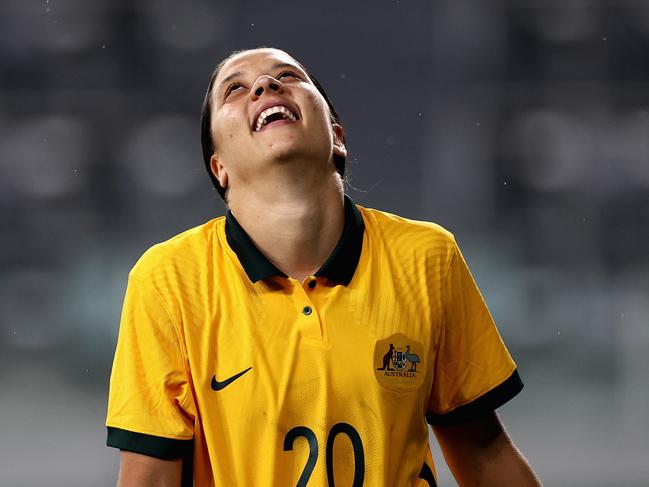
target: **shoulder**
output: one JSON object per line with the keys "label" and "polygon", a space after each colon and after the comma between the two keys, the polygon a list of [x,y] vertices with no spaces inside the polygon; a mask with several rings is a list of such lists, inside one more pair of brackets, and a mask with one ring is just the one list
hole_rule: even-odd
{"label": "shoulder", "polygon": [[411,219],[380,210],[358,206],[364,220],[369,237],[377,239],[400,251],[410,251],[418,252],[423,250],[432,251],[450,256],[456,244],[454,236],[450,231],[436,223]]}
{"label": "shoulder", "polygon": [[211,250],[216,243],[220,229],[224,224],[225,218],[219,217],[187,230],[163,242],[155,244],[146,251],[135,264],[130,273],[131,276],[145,282],[155,281],[161,277],[173,274],[183,274],[205,264],[212,254]]}

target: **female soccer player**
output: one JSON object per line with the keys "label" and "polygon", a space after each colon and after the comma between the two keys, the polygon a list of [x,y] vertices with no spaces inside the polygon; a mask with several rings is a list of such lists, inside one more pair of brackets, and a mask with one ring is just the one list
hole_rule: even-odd
{"label": "female soccer player", "polygon": [[428,439],[428,423],[432,426],[450,467],[461,486],[536,486],[540,483],[503,428],[494,410],[519,392],[523,385],[452,235],[438,225],[410,220],[356,205],[342,192],[346,153],[343,127],[323,89],[299,62],[283,51],[264,48],[235,53],[218,66],[209,85],[203,112],[203,149],[207,170],[230,210],[226,214],[149,249],[130,272],[112,375],[107,422],[109,445],[122,449],[118,486],[261,486],[376,486],[437,485]]}

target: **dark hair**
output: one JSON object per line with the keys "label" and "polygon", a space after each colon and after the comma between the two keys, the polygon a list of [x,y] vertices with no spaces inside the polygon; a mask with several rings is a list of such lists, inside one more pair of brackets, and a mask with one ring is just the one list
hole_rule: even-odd
{"label": "dark hair", "polygon": [[[240,51],[235,51],[217,65],[213,73],[203,102],[201,116],[201,138],[203,157],[208,174],[214,186],[222,198],[226,200],[226,189],[221,186],[218,180],[212,171],[210,161],[215,149],[211,127],[211,120],[212,106],[211,97],[214,82],[224,64],[235,55],[245,52],[245,50]],[[314,76],[300,64],[298,63],[306,73],[325,100],[329,108],[331,116],[331,123],[340,124],[340,119],[331,101],[322,86]],[[334,164],[337,171],[342,178],[345,174],[346,158],[338,155],[334,155]]]}

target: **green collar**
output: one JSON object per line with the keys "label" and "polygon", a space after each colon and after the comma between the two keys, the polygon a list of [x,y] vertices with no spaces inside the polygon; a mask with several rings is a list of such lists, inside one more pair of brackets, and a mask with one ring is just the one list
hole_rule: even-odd
{"label": "green collar", "polygon": [[[343,231],[339,240],[332,253],[315,275],[347,286],[352,279],[360,258],[364,231],[364,223],[359,210],[346,194],[344,208],[345,214]],[[227,210],[225,230],[228,243],[237,256],[250,280],[254,282],[274,276],[287,277],[258,250],[244,230],[237,221],[231,211]]]}

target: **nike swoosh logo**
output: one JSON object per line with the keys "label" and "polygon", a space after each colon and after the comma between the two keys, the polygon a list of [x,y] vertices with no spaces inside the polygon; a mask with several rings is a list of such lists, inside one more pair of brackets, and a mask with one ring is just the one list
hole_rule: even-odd
{"label": "nike swoosh logo", "polygon": [[220,391],[226,387],[234,381],[252,369],[252,367],[250,367],[242,371],[227,379],[223,381],[217,381],[215,375],[213,377],[211,382],[211,386],[212,390],[216,391]]}

